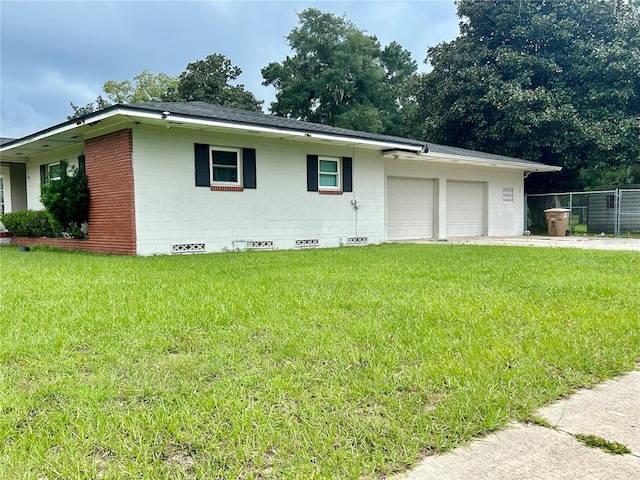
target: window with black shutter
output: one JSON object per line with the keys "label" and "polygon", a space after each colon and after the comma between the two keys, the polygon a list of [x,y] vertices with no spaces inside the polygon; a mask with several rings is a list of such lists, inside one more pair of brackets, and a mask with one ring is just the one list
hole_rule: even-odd
{"label": "window with black shutter", "polygon": [[213,146],[206,144],[194,144],[195,170],[195,185],[215,189],[221,188],[225,190],[230,189],[234,191],[257,188],[256,163],[256,149],[219,146]]}
{"label": "window with black shutter", "polygon": [[307,191],[317,191],[321,193],[330,193],[353,192],[353,176],[352,172],[353,161],[351,157],[335,157],[312,155],[307,155]]}

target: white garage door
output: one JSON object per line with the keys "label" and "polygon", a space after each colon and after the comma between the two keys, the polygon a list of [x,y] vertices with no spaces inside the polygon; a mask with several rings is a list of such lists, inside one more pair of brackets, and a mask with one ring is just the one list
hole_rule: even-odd
{"label": "white garage door", "polygon": [[448,181],[446,195],[446,228],[448,237],[459,236],[481,236],[484,232],[484,184],[475,182],[458,182]]}
{"label": "white garage door", "polygon": [[400,239],[433,238],[433,203],[434,189],[433,180],[387,177],[387,236],[388,240]]}

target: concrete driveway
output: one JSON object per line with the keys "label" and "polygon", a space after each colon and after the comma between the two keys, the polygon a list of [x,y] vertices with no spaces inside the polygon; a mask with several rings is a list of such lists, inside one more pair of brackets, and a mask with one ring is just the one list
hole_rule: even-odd
{"label": "concrete driveway", "polygon": [[442,244],[483,245],[521,246],[540,247],[559,247],[589,249],[604,250],[625,250],[640,251],[640,238],[583,237],[575,236],[560,237],[538,236],[516,236],[512,237],[456,237],[445,240],[425,239],[407,241],[407,243]]}

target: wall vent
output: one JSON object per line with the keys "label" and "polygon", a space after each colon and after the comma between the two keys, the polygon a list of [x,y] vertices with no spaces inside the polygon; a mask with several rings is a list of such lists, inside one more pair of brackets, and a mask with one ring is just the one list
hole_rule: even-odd
{"label": "wall vent", "polygon": [[274,242],[272,241],[247,241],[247,249],[252,250],[266,250],[273,249],[274,247]]}
{"label": "wall vent", "polygon": [[310,248],[319,247],[319,239],[300,239],[295,241],[295,246],[299,248]]}
{"label": "wall vent", "polygon": [[204,243],[188,243],[186,244],[176,244],[172,245],[172,253],[175,254],[200,253],[206,252]]}
{"label": "wall vent", "polygon": [[366,237],[348,237],[347,240],[346,244],[349,246],[366,245],[368,244],[368,237],[364,236]]}
{"label": "wall vent", "polygon": [[514,188],[512,187],[503,187],[502,190],[502,195],[503,203],[514,203]]}

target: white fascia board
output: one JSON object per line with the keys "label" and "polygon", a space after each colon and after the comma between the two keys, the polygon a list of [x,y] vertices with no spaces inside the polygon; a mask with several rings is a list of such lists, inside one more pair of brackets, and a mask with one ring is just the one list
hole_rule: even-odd
{"label": "white fascia board", "polygon": [[540,164],[533,164],[523,163],[506,160],[487,158],[477,157],[461,156],[448,154],[432,153],[423,154],[423,155],[430,158],[442,158],[452,163],[467,163],[482,166],[508,168],[532,172],[549,172],[560,171],[562,167]]}
{"label": "white fascia board", "polygon": [[19,142],[0,147],[0,152],[22,147],[30,143],[45,139],[52,136],[74,130],[85,124],[89,124],[120,115],[127,116],[133,119],[146,119],[211,127],[223,128],[247,132],[256,132],[280,135],[286,137],[306,138],[331,142],[346,142],[355,145],[369,146],[386,150],[390,149],[409,150],[421,151],[421,147],[413,147],[401,144],[353,137],[332,135],[269,127],[203,119],[172,113],[165,116],[163,113],[142,111],[125,107],[116,108],[101,114],[93,115],[73,121],[66,122],[57,127],[50,128],[32,135],[25,137]]}
{"label": "white fascia board", "polygon": [[[174,113],[170,113],[167,117],[163,119],[161,114],[137,111],[135,110],[128,110],[125,112],[119,112],[133,117],[165,120],[172,123],[179,123],[231,129],[246,132],[256,132],[280,135],[287,137],[295,137],[337,142],[347,142],[356,145],[365,145],[383,149],[411,149],[411,146],[353,137],[332,135],[317,133],[312,133],[288,129],[282,129],[275,127],[268,127],[250,124],[252,125],[221,121],[195,118]],[[416,146],[415,151],[421,151],[421,148]]]}
{"label": "white fascia board", "polygon": [[384,154],[384,158],[389,158],[409,160],[438,161],[445,163],[464,165],[474,165],[486,167],[501,168],[507,168],[531,172],[551,172],[560,171],[562,167],[553,166],[541,164],[531,164],[514,162],[507,160],[494,159],[478,157],[463,156],[431,152],[415,154],[399,151],[389,151]]}

